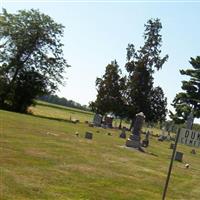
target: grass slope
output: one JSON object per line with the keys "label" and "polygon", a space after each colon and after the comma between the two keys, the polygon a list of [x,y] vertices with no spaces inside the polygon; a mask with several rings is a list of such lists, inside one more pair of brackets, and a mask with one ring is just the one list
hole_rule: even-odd
{"label": "grass slope", "polygon": [[[72,109],[66,110],[41,104],[32,109],[35,116],[19,114],[0,110],[0,194],[0,200],[26,200],[31,199],[40,200],[44,199],[53,200],[57,199],[62,200],[80,199],[89,200],[123,200],[127,199],[142,200],[161,199],[163,188],[170,159],[171,151],[169,148],[169,142],[158,142],[155,138],[151,138],[150,146],[145,154],[132,150],[123,147],[125,140],[118,138],[119,131],[99,128],[92,128],[82,122],[86,120],[91,120],[93,114],[89,113],[84,113]],[[167,195],[167,199],[191,199],[200,199],[200,192],[199,188],[200,176],[200,155],[198,149],[196,155],[190,154],[191,148],[185,146],[179,145],[178,150],[184,152],[184,161],[191,164],[191,168],[185,169],[183,164],[175,161]],[[73,117],[82,120],[79,124],[74,124],[67,121],[68,116],[72,114],[73,111]],[[84,139],[85,130],[93,132],[94,136],[92,141]],[[76,131],[81,135],[78,137],[74,136]],[[112,133],[112,137],[107,135],[108,132]]]}

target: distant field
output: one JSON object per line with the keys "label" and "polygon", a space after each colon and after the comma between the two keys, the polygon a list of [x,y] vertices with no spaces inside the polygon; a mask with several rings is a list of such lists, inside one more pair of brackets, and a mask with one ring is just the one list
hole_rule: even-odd
{"label": "distant field", "polygon": [[94,114],[94,113],[77,109],[73,108],[66,107],[41,101],[37,101],[37,106],[33,107],[30,108],[33,113],[38,116],[45,117],[60,119],[67,120],[73,119],[77,119],[81,121],[82,122],[88,121],[92,122]]}
{"label": "distant field", "polygon": [[[93,120],[94,114],[95,113],[77,109],[75,108],[71,108],[54,104],[49,103],[42,101],[37,101],[37,105],[36,107],[32,107],[30,108],[31,110],[34,114],[35,115],[48,118],[51,118],[65,120],[76,119],[81,121],[79,122],[86,122],[84,121],[92,122]],[[119,119],[114,119],[113,122],[113,126],[119,126]],[[123,120],[122,125],[123,126],[129,127],[130,125]]]}
{"label": "distant field", "polygon": [[[68,108],[56,107],[41,103],[35,107],[31,108],[34,115],[26,115],[4,111],[0,110],[0,200],[7,200],[69,200],[160,200],[170,160],[171,152],[169,148],[170,142],[158,142],[154,136],[150,140],[150,145],[147,149],[147,154],[124,148],[125,140],[118,138],[120,130],[115,130],[89,127],[84,123],[74,124],[68,121],[70,117],[78,119],[82,122],[92,120],[93,113]],[[174,166],[167,195],[167,200],[200,200],[200,191],[199,187],[200,179],[200,150],[196,148],[197,154],[192,156],[190,147],[179,145],[178,150],[184,153],[184,163],[174,162]],[[93,140],[87,140],[83,137],[86,131],[91,131],[94,135]],[[191,165],[189,169],[184,169],[185,161]],[[79,132],[79,137],[75,136],[75,132]],[[112,133],[112,137],[107,135],[108,132]]]}

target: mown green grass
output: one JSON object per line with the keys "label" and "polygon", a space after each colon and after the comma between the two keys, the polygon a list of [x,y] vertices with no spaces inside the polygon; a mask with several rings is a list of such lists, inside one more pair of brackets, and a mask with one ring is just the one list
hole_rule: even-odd
{"label": "mown green grass", "polygon": [[76,119],[82,121],[82,122],[87,121],[92,121],[93,117],[94,114],[91,112],[81,110],[73,108],[66,107],[54,104],[46,103],[48,102],[37,101],[37,106],[33,107],[30,108],[31,112],[35,113],[33,114],[35,115],[43,117],[47,117],[56,119],[69,120]]}
{"label": "mown green grass", "polygon": [[[15,113],[0,110],[0,173],[0,200],[22,200],[33,199],[37,200],[48,199],[52,200],[56,199],[63,200],[77,199],[100,200],[104,199],[109,200],[123,200],[127,199],[142,200],[161,199],[163,189],[170,160],[171,152],[169,148],[170,142],[158,142],[153,136],[150,141],[150,146],[146,149],[147,153],[143,153],[123,147],[126,141],[118,137],[120,131],[116,130],[89,127],[83,122],[92,119],[92,114],[60,109],[60,108],[44,106],[41,104],[32,109],[34,116]],[[184,163],[174,162],[174,165],[166,199],[200,199],[200,192],[199,188],[200,176],[200,154],[197,148],[197,155],[190,154],[191,148],[183,145],[179,145],[178,150],[184,152],[184,162],[188,162],[191,165],[189,169],[185,169]],[[68,122],[70,112],[73,112],[73,116],[82,122],[75,124]],[[87,140],[83,137],[86,131],[91,131],[94,135],[93,140]],[[75,132],[79,132],[79,137],[75,136]],[[108,132],[112,133],[112,137],[107,135]]]}
{"label": "mown green grass", "polygon": [[[76,119],[80,121],[80,122],[84,122],[86,121],[91,122],[93,121],[94,113],[92,112],[81,110],[75,108],[71,108],[54,104],[45,102],[43,101],[38,101],[37,99],[37,106],[35,107],[30,107],[30,111],[34,113],[34,115],[36,115],[45,118],[53,118],[58,120],[60,120],[58,119],[67,121],[71,119],[71,120]],[[119,125],[119,119],[114,119],[113,122],[113,126],[118,127]],[[128,127],[131,125],[128,123],[126,123],[123,119],[122,123],[122,127],[124,126]]]}

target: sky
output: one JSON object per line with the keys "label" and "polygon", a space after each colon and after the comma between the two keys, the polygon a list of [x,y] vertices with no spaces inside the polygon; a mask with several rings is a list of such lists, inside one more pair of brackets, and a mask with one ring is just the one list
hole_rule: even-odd
{"label": "sky", "polygon": [[181,81],[188,78],[180,74],[179,69],[190,68],[189,59],[200,55],[200,0],[192,1],[136,1],[132,0],[126,1],[85,0],[73,1],[63,0],[51,1],[45,0],[41,1],[37,0],[1,0],[1,7],[6,8],[8,12],[14,13],[18,10],[35,8],[50,16],[57,22],[65,25],[64,37],[62,41],[64,44],[64,55],[68,63],[71,67],[66,70],[65,87],[61,86],[58,95],[75,101],[87,105],[89,101],[95,100],[96,96],[95,80],[104,74],[106,65],[110,63],[112,60],[116,59],[124,74],[125,73],[126,49],[128,43],[133,43],[137,49],[143,45],[143,39],[144,25],[150,18],[160,18],[163,27],[161,32],[163,41],[162,46],[162,55],[168,54],[169,58],[161,70],[154,73],[154,86],[161,86],[168,100],[168,109],[173,110],[171,104],[176,94],[181,91]]}

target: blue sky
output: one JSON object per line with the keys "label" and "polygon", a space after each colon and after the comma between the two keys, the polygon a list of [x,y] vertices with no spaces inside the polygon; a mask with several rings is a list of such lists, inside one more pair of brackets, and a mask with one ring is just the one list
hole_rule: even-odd
{"label": "blue sky", "polygon": [[88,104],[88,102],[95,99],[96,94],[95,83],[96,77],[102,76],[105,70],[105,66],[115,58],[124,72],[124,65],[126,61],[126,48],[128,43],[133,43],[137,48],[143,44],[143,38],[144,24],[151,18],[160,18],[163,26],[161,33],[163,37],[162,54],[169,54],[169,61],[164,65],[162,70],[154,74],[155,81],[154,85],[162,87],[168,99],[168,108],[172,109],[170,104],[177,92],[181,91],[181,81],[186,78],[180,75],[179,70],[190,67],[188,61],[191,57],[195,57],[200,54],[200,2],[183,2],[179,1],[173,2],[137,2],[127,2],[91,3],[87,2],[81,3],[80,2],[73,3],[61,1],[49,2],[45,0],[41,2],[27,1],[22,2],[15,0],[9,1],[3,0],[2,6],[11,12],[15,12],[20,9],[24,9],[37,8],[41,11],[51,16],[57,22],[61,23],[66,27],[63,42],[65,44],[64,49],[65,58],[72,67],[67,69],[66,77],[67,77],[65,87],[60,87],[60,91],[58,95],[74,100],[83,104]]}

